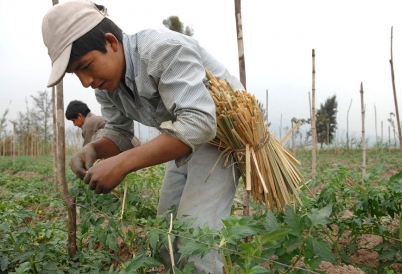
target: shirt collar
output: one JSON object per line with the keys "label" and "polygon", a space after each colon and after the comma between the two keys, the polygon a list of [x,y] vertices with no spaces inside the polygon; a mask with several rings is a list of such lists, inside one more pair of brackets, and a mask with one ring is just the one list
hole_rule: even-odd
{"label": "shirt collar", "polygon": [[136,50],[136,48],[132,42],[131,40],[132,36],[129,37],[127,34],[123,33],[123,47],[125,59],[126,67],[125,76],[125,80],[126,84],[129,84],[128,81],[133,82],[135,81],[135,72],[132,53]]}

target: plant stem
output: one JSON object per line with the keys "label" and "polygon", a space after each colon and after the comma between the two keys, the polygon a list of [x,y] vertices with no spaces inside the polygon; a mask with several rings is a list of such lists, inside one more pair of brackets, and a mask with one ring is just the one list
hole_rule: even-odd
{"label": "plant stem", "polygon": [[39,273],[36,266],[35,261],[35,253],[29,260],[31,267],[32,271],[36,274],[40,274]]}
{"label": "plant stem", "polygon": [[328,236],[336,250],[339,255],[340,251],[340,250],[336,240],[335,240],[331,237],[330,233],[329,233],[326,231],[324,231],[324,233],[327,237]]}
{"label": "plant stem", "polygon": [[289,271],[291,271],[294,267],[296,264],[301,258],[304,253],[303,250],[304,252],[304,247],[307,241],[307,239],[310,235],[311,228],[310,230],[307,237],[305,238],[304,239],[302,245],[302,250],[301,248],[300,253],[294,262],[289,266],[288,270],[287,269],[285,273],[284,271],[284,274],[289,273],[290,273]]}
{"label": "plant stem", "polygon": [[13,238],[12,232],[9,232],[10,237],[13,244],[17,243],[16,242],[14,236]]}

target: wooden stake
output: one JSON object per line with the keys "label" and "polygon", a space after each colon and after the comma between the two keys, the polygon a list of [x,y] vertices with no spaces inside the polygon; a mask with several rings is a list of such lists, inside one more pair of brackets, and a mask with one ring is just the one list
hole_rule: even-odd
{"label": "wooden stake", "polygon": [[[292,130],[292,150],[294,156],[296,153],[295,138],[295,134]],[[293,129],[293,127],[294,119],[291,119],[291,125]]]}
{"label": "wooden stake", "polygon": [[346,147],[348,151],[349,149],[349,140],[348,121],[349,113],[351,106],[352,102],[352,98],[347,112],[347,122],[346,120],[347,124],[346,139]]}
{"label": "wooden stake", "polygon": [[267,128],[269,124],[268,115],[268,89],[266,89],[266,120]]}
{"label": "wooden stake", "polygon": [[251,190],[251,172],[250,151],[250,147],[248,143],[246,145],[246,189],[247,191]]}
{"label": "wooden stake", "polygon": [[175,265],[174,258],[174,252],[172,244],[171,234],[173,218],[173,214],[171,212],[170,217],[170,225],[168,233],[167,232],[168,237],[168,241],[170,257],[172,266],[172,270],[173,274],[175,274],[175,270],[174,269]]}
{"label": "wooden stake", "polygon": [[395,108],[397,124],[399,141],[399,144],[401,156],[401,164],[402,162],[402,137],[401,126],[399,116],[399,111],[398,107],[396,89],[395,84],[395,80],[393,64],[393,52],[392,48],[393,32],[393,27],[391,27],[391,57],[390,61],[391,69],[392,82],[394,98]]}
{"label": "wooden stake", "polygon": [[312,142],[312,169],[311,178],[314,179],[316,178],[316,148],[317,138],[316,134],[315,113],[315,52],[313,48],[312,53],[312,105],[311,118]]}
{"label": "wooden stake", "polygon": [[12,151],[13,161],[13,165],[15,162],[15,138],[16,126],[16,122],[12,121],[13,125],[13,130],[12,145]]}
{"label": "wooden stake", "polygon": [[[66,181],[65,162],[65,129],[64,114],[63,91],[63,79],[57,85],[56,89],[57,91],[57,132],[58,136],[57,163],[57,178],[59,182],[61,194],[68,211],[68,252],[71,259],[75,255],[77,250],[76,237],[76,201],[75,197],[71,197],[69,194],[67,185]],[[52,0],[53,5],[58,4],[58,0]]]}
{"label": "wooden stake", "polygon": [[388,138],[389,136],[388,141],[388,151],[390,151],[391,146],[391,142],[390,135],[391,137],[390,130],[390,126],[388,126]]}
{"label": "wooden stake", "polygon": [[376,141],[375,148],[377,154],[378,143],[378,139],[377,128],[377,118],[376,107],[374,103],[375,120],[375,143]]}
{"label": "wooden stake", "polygon": [[[247,89],[246,85],[246,81],[245,58],[244,52],[243,35],[242,23],[241,8],[241,0],[235,0],[235,9],[236,29],[238,49],[239,71],[240,77],[240,81],[245,89]],[[243,215],[249,215],[249,197],[246,188],[244,189],[243,200]]]}
{"label": "wooden stake", "polygon": [[56,110],[57,112],[56,100],[55,87],[52,87],[52,97],[51,95],[52,103],[52,107],[53,113],[52,111],[53,117],[53,145],[52,143],[53,151],[53,177],[54,175],[53,184],[54,192],[58,191],[57,171],[57,129]]}
{"label": "wooden stake", "polygon": [[381,153],[383,153],[384,142],[383,135],[383,121],[381,121]]}
{"label": "wooden stake", "polygon": [[360,93],[361,95],[361,106],[362,124],[362,185],[364,185],[364,178],[366,171],[366,153],[365,134],[365,109],[363,97],[363,92],[364,94],[363,87],[363,83],[361,83]]}
{"label": "wooden stake", "polygon": [[240,76],[240,81],[245,89],[247,90],[246,83],[245,61],[244,51],[243,38],[242,20],[241,11],[241,0],[235,0],[235,11],[236,25],[236,29],[238,45],[239,70]]}

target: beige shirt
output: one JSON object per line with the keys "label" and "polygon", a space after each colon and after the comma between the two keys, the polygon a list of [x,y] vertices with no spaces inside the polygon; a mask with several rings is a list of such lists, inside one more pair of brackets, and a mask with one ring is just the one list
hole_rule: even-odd
{"label": "beige shirt", "polygon": [[103,119],[102,116],[98,116],[91,113],[88,113],[85,119],[84,123],[81,128],[82,130],[82,135],[84,139],[84,141],[83,146],[84,146],[90,142],[91,142],[93,135],[100,129],[104,128],[106,123]]}

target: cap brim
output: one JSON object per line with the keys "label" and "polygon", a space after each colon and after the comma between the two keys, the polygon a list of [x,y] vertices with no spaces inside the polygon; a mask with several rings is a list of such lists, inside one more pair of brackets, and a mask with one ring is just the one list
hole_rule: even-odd
{"label": "cap brim", "polygon": [[67,68],[70,57],[71,52],[72,44],[71,44],[66,47],[66,48],[56,60],[53,64],[52,67],[51,73],[48,82],[47,87],[52,87],[59,83],[61,81],[65,74],[65,72]]}

